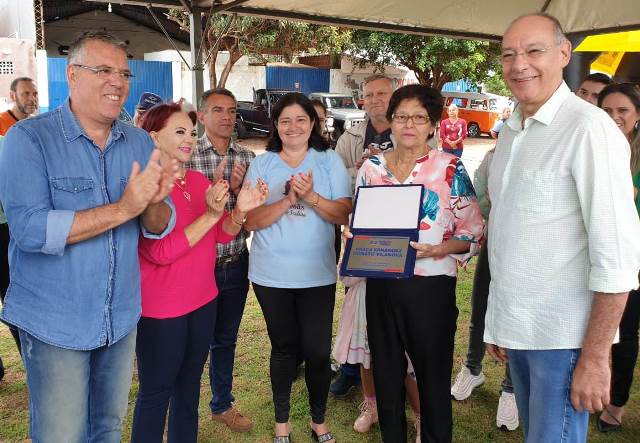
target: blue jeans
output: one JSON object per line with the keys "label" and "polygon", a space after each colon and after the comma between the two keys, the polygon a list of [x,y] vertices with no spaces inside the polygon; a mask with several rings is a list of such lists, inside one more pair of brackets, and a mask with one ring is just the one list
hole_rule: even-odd
{"label": "blue jeans", "polygon": [[219,293],[217,298],[218,302],[217,315],[215,322],[215,328],[210,346],[210,360],[209,373],[212,398],[210,405],[211,411],[215,414],[223,413],[230,408],[232,403],[235,399],[232,394],[233,372],[236,344],[238,332],[244,309],[249,288],[248,271],[248,252],[245,251],[236,262],[216,266],[215,271],[216,282]]}
{"label": "blue jeans", "polygon": [[360,364],[357,364],[345,363],[340,365],[340,370],[343,374],[356,380],[360,380]]}
{"label": "blue jeans", "polygon": [[589,415],[587,411],[578,412],[572,407],[570,393],[573,372],[580,354],[580,349],[528,351],[507,349],[508,356],[517,405],[526,443],[581,443],[586,442]]}
{"label": "blue jeans", "polygon": [[30,437],[34,443],[47,442],[66,442],[70,443],[83,442],[120,442],[122,425],[127,410],[128,394],[132,379],[136,329],[114,344],[87,351],[70,350],[47,344],[20,329],[20,339],[23,346],[23,358],[26,370],[30,401]]}

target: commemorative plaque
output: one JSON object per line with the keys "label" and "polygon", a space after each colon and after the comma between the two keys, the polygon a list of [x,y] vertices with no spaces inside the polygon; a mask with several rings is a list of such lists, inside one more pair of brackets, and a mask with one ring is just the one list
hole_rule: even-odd
{"label": "commemorative plaque", "polygon": [[410,278],[413,274],[416,257],[416,250],[410,246],[409,241],[418,241],[419,221],[423,189],[422,185],[394,185],[390,186],[362,186],[358,190],[354,204],[350,227],[353,237],[347,241],[341,267],[341,275],[376,278]]}

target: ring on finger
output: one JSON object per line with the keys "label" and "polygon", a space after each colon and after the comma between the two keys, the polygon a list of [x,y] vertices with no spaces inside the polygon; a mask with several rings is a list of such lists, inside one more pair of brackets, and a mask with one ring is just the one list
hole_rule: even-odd
{"label": "ring on finger", "polygon": [[215,198],[215,201],[218,202],[222,201],[222,198]]}

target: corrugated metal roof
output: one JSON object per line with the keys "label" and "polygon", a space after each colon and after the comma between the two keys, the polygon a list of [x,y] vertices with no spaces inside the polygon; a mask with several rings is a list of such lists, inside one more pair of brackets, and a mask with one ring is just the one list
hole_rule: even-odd
{"label": "corrugated metal roof", "polygon": [[[107,3],[76,0],[43,0],[43,12],[45,24],[95,10],[107,10]],[[112,13],[125,18],[135,23],[149,28],[158,32],[162,32],[151,15],[146,9],[139,6],[123,5],[114,2],[110,4]],[[153,8],[157,16],[171,37],[173,39],[189,45],[189,34],[181,30],[177,23],[169,20],[165,17],[166,9]]]}

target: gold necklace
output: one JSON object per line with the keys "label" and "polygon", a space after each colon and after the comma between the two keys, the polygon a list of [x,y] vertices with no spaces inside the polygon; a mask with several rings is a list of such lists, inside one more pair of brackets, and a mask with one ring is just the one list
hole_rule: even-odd
{"label": "gold necklace", "polygon": [[178,178],[175,182],[176,186],[181,190],[186,200],[190,202],[191,198],[191,197],[190,193],[186,191],[185,186],[186,188],[186,171],[184,176]]}

